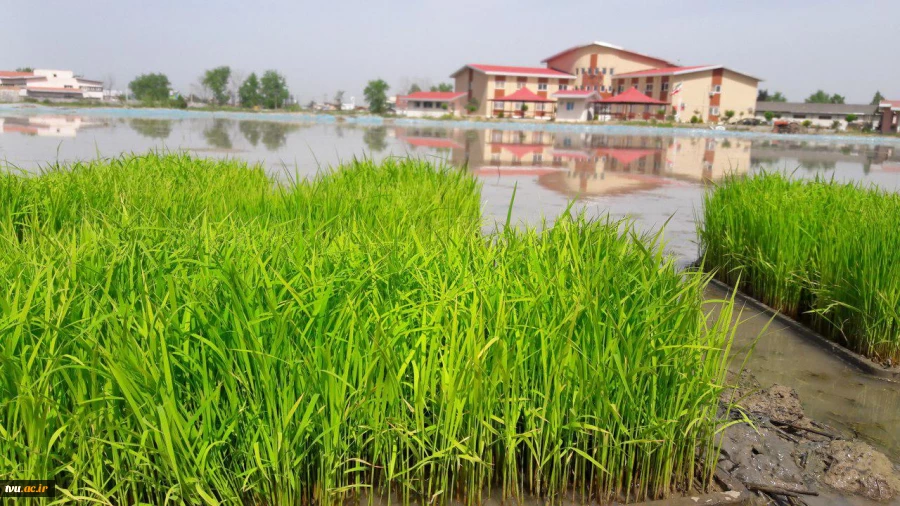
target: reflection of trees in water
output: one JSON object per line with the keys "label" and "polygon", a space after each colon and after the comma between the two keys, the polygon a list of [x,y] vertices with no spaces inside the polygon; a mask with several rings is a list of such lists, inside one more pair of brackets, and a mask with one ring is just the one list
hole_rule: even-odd
{"label": "reflection of trees in water", "polygon": [[130,125],[133,130],[141,136],[157,139],[167,139],[171,133],[173,121],[165,119],[134,118],[130,120]]}
{"label": "reflection of trees in water", "polygon": [[823,160],[819,161],[806,161],[800,160],[800,166],[807,170],[834,170],[836,167],[836,161],[827,161]]}
{"label": "reflection of trees in water", "polygon": [[300,129],[300,125],[295,124],[266,121],[246,120],[239,122],[239,129],[247,141],[255,148],[261,140],[266,149],[274,151],[282,147],[286,142],[287,134]]}
{"label": "reflection of trees in water", "polygon": [[233,121],[231,120],[221,118],[217,118],[212,121],[212,123],[203,129],[203,134],[208,144],[214,147],[225,149],[232,149],[232,142],[228,131]]}
{"label": "reflection of trees in water", "polygon": [[369,150],[373,152],[383,152],[387,147],[386,136],[387,138],[387,127],[382,126],[373,127],[367,128],[363,136],[363,140]]}

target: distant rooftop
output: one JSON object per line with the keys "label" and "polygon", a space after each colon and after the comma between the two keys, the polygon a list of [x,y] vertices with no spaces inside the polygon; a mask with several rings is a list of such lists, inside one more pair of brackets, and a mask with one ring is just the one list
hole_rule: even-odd
{"label": "distant rooftop", "polygon": [[575,78],[573,75],[547,68],[539,67],[506,66],[482,64],[468,64],[451,74],[451,78],[455,76],[466,69],[470,68],[488,75],[497,75],[527,77],[545,77],[568,78]]}
{"label": "distant rooftop", "polygon": [[660,62],[667,65],[674,65],[674,63],[664,59],[625,49],[626,48],[601,41],[594,41],[589,43],[571,47],[541,61],[545,63],[573,51],[592,46],[598,46],[625,52]]}
{"label": "distant rooftop", "polygon": [[849,114],[866,115],[871,115],[875,114],[876,106],[869,104],[842,104],[790,102],[757,102],[755,111],[763,113],[765,112],[799,114],[820,114],[845,115]]}

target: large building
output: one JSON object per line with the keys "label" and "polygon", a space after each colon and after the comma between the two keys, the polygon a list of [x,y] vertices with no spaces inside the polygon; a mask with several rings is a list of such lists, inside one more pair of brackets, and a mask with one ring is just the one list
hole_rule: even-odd
{"label": "large building", "polygon": [[[556,115],[558,97],[573,98],[557,92],[576,91],[595,91],[601,100],[609,100],[633,87],[651,99],[642,106],[641,117],[673,116],[677,121],[690,121],[693,116],[704,122],[718,122],[724,118],[726,111],[734,111],[734,119],[754,116],[759,78],[720,65],[682,66],[668,60],[643,54],[600,41],[596,41],[567,49],[543,60],[546,67],[512,67],[493,65],[468,64],[451,75],[456,81],[456,92],[467,92],[470,102],[477,104],[476,116],[506,116],[511,112],[521,111],[515,116],[541,118],[558,117],[565,119],[612,118],[609,114],[598,114],[602,106],[598,103],[594,109],[585,114]],[[512,98],[514,103],[511,108],[504,102],[510,100],[510,95],[523,88],[527,90]],[[580,103],[571,106],[583,107]]]}
{"label": "large building", "polygon": [[12,89],[17,90],[20,97],[43,99],[95,99],[102,100],[104,96],[102,82],[83,78],[75,75],[73,71],[66,70],[36,69],[30,72],[18,72],[0,71],[0,89]]}

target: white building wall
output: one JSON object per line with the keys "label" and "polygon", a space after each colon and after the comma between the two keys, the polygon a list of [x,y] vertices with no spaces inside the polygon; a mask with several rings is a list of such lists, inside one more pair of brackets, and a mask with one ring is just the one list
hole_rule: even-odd
{"label": "white building wall", "polygon": [[[590,114],[590,106],[585,99],[573,98],[559,98],[557,104],[556,120],[564,122],[588,121],[592,118]],[[568,102],[573,104],[573,110],[567,110]]]}

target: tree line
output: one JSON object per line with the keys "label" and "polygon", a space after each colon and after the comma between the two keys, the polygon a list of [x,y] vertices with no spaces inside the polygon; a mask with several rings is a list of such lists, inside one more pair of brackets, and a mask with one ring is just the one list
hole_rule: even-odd
{"label": "tree line", "polygon": [[[277,109],[285,107],[290,96],[285,77],[275,70],[267,70],[260,77],[254,72],[242,80],[229,66],[221,66],[205,71],[199,80],[203,90],[209,92],[211,104],[222,106],[231,104],[247,108],[258,108]],[[172,94],[171,83],[164,73],[149,73],[138,76],[127,85],[135,99],[144,103],[157,104],[167,103],[176,107],[187,107],[187,100],[180,94]]]}
{"label": "tree line", "polygon": [[[845,96],[836,93],[830,94],[823,90],[819,89],[804,100],[805,103],[830,104],[845,104]],[[771,93],[766,89],[760,89],[758,92],[757,102],[787,102],[788,100],[781,92],[777,91]],[[872,105],[877,105],[886,98],[877,90],[870,103]]]}

